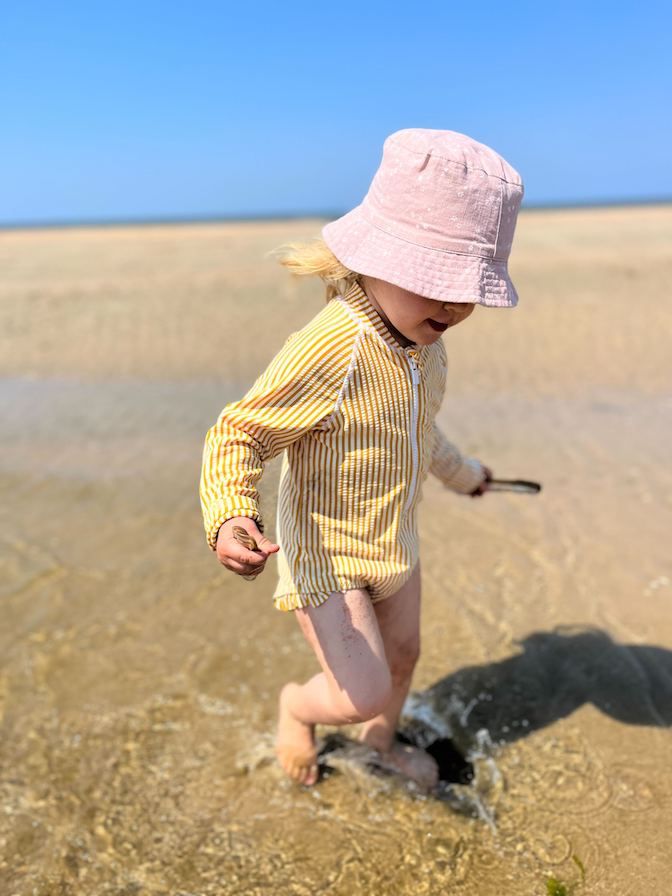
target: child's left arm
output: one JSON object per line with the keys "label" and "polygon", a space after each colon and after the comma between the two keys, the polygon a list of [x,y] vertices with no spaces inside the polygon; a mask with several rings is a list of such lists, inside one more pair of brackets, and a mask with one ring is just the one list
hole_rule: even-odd
{"label": "child's left arm", "polygon": [[492,475],[491,470],[475,458],[464,458],[457,447],[447,439],[447,438],[434,422],[433,431],[433,443],[430,470],[446,487],[458,493],[475,496],[483,494],[487,489],[487,481]]}

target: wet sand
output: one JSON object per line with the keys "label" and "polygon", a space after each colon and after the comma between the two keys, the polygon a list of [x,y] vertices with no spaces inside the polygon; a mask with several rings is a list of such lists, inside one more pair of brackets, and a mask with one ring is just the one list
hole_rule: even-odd
{"label": "wet sand", "polygon": [[[320,282],[296,282],[266,252],[284,241],[318,235],[321,220],[0,232],[0,424],[2,428],[0,530],[0,706],[2,710],[0,892],[20,896],[150,894],[444,894],[545,894],[549,877],[590,895],[664,893],[669,879],[672,811],[672,569],[669,546],[672,517],[672,402],[671,207],[524,212],[510,266],[522,300],[516,310],[477,309],[469,321],[444,336],[451,369],[439,424],[459,446],[490,464],[497,475],[538,479],[545,487],[539,496],[493,494],[471,501],[426,480],[422,509],[423,650],[405,725],[451,739],[474,764],[474,781],[454,788],[472,814],[446,802],[422,798],[393,779],[371,775],[345,757],[315,789],[298,789],[284,778],[271,757],[277,693],[284,681],[309,677],[317,666],[292,617],[272,608],[275,561],[252,583],[221,568],[204,540],[197,489],[204,435],[225,403],[243,393],[291,332],[307,321],[324,303]],[[262,511],[273,534],[279,459],[273,460],[262,481]]]}

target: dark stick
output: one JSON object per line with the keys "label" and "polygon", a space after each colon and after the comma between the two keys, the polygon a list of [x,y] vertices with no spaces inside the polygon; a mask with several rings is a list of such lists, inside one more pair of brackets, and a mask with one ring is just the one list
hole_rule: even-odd
{"label": "dark stick", "polygon": [[541,484],[536,482],[520,479],[502,479],[492,478],[487,481],[487,491],[514,491],[524,493],[538,493],[541,489]]}

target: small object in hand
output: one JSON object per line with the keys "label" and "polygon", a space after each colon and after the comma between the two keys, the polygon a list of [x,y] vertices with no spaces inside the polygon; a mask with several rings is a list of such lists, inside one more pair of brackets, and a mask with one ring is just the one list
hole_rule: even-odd
{"label": "small object in hand", "polygon": [[[250,550],[260,550],[254,538],[241,526],[232,526],[233,537],[242,545]],[[252,581],[257,577],[259,573],[255,573],[253,574],[245,575],[241,576],[248,581]]]}
{"label": "small object in hand", "polygon": [[505,491],[505,490],[531,494],[538,493],[542,487],[540,483],[521,479],[500,479],[492,478],[487,480],[488,484],[488,491]]}

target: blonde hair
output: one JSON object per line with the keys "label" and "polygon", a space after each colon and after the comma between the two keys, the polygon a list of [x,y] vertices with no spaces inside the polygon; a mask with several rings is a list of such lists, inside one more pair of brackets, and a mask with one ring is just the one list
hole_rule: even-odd
{"label": "blonde hair", "polygon": [[326,285],[325,301],[329,302],[334,296],[341,294],[357,280],[360,274],[350,269],[341,263],[321,237],[308,242],[296,242],[286,243],[270,251],[268,255],[279,256],[279,263],[288,269],[293,276],[319,276]]}

